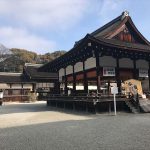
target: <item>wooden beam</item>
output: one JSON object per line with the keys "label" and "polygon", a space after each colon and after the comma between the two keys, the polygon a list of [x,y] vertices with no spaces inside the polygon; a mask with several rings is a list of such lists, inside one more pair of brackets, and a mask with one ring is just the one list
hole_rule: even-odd
{"label": "wooden beam", "polygon": [[136,59],[133,59],[133,68],[134,66],[133,73],[133,78],[136,79],[138,78],[136,65]]}
{"label": "wooden beam", "polygon": [[149,85],[149,91],[150,89],[150,62],[149,60],[148,67],[149,65],[148,73]]}
{"label": "wooden beam", "polygon": [[97,51],[95,52],[96,60],[96,71],[97,85],[97,90],[99,94],[100,92],[100,85],[101,87],[100,78],[100,63],[99,52]]}
{"label": "wooden beam", "polygon": [[73,63],[73,94],[76,94],[76,76],[74,67],[75,65]]}
{"label": "wooden beam", "polygon": [[85,68],[85,60],[83,60],[83,67],[84,81],[84,92],[87,93],[88,93],[88,83],[87,76]]}
{"label": "wooden beam", "polygon": [[120,58],[116,57],[116,78],[118,90],[119,93],[121,93],[121,82],[119,70],[119,59]]}
{"label": "wooden beam", "polygon": [[66,70],[66,66],[64,69],[65,73],[64,78],[65,76],[65,95],[69,94],[68,93],[67,85],[67,81]]}

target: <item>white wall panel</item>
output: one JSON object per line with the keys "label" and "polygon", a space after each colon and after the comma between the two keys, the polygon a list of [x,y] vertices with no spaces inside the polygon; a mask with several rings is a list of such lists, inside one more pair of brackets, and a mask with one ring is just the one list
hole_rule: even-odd
{"label": "white wall panel", "polygon": [[121,58],[123,59],[119,59],[119,67],[122,68],[134,68],[133,64],[133,60],[132,60],[128,58]]}
{"label": "white wall panel", "polygon": [[145,60],[140,60],[142,59],[136,61],[136,68],[141,69],[149,69],[149,65],[147,61]]}
{"label": "white wall panel", "polygon": [[105,67],[116,67],[116,59],[111,56],[102,56],[104,57],[100,57],[100,66]]}
{"label": "white wall panel", "polygon": [[74,67],[74,71],[76,72],[83,71],[83,62],[77,62]]}
{"label": "white wall panel", "polygon": [[32,84],[23,84],[23,88],[28,89],[32,89]]}
{"label": "white wall panel", "polygon": [[59,71],[59,77],[60,77],[64,76],[65,72],[64,68],[61,68]]}
{"label": "white wall panel", "polygon": [[12,89],[18,89],[22,88],[22,85],[20,84],[12,84]]}
{"label": "white wall panel", "polygon": [[88,69],[97,67],[96,66],[96,58],[91,57],[89,58],[85,61],[85,70]]}
{"label": "white wall panel", "polygon": [[74,73],[73,72],[73,66],[70,65],[66,67],[66,75]]}

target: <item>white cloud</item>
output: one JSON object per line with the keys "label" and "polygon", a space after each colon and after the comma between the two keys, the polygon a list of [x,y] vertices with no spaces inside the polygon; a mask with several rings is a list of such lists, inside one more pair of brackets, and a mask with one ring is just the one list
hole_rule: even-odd
{"label": "white cloud", "polygon": [[103,2],[101,4],[101,8],[99,10],[99,15],[101,19],[101,22],[105,23],[109,22],[112,18],[114,18],[115,13],[116,15],[116,17],[120,15],[121,15],[122,11],[124,11],[125,7],[126,9],[127,4],[125,0],[103,0]]}
{"label": "white cloud", "polygon": [[0,39],[1,43],[5,45],[6,47],[11,48],[21,48],[29,50],[36,51],[38,53],[43,53],[50,52],[52,50],[56,49],[56,43],[54,41],[50,41],[41,37],[31,34],[26,30],[25,29],[21,29],[9,27],[0,27]]}
{"label": "white cloud", "polygon": [[53,34],[56,41],[57,39],[55,35],[59,36],[61,34],[67,34],[67,30],[74,27],[83,17],[89,10],[90,3],[94,2],[90,0],[0,0],[0,20],[1,18],[0,27],[0,43],[5,44],[6,48],[7,47],[13,48],[12,47],[28,49],[40,53],[48,52],[48,50],[56,50],[57,46],[56,42],[48,40],[48,36]]}
{"label": "white cloud", "polygon": [[85,12],[88,11],[89,4],[89,0],[0,0],[0,15],[6,16],[7,18],[12,20],[13,18],[13,23],[17,24],[21,25],[20,24],[31,27],[49,27],[49,30],[54,29],[58,27],[62,29],[66,29],[80,20]]}

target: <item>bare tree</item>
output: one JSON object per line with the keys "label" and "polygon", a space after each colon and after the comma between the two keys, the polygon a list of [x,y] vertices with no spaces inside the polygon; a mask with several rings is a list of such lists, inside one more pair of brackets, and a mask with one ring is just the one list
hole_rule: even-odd
{"label": "bare tree", "polygon": [[6,60],[8,58],[12,56],[12,52],[7,48],[3,45],[1,43],[0,45],[0,62],[2,62]]}

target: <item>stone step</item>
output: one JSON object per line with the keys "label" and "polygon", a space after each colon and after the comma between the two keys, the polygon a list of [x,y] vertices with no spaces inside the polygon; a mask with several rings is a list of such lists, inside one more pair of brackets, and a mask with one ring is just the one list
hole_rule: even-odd
{"label": "stone step", "polygon": [[131,112],[137,114],[135,113],[139,113],[139,109],[138,109],[134,106],[133,106],[131,102],[128,101],[130,100],[125,100],[126,105],[128,106],[131,111]]}

